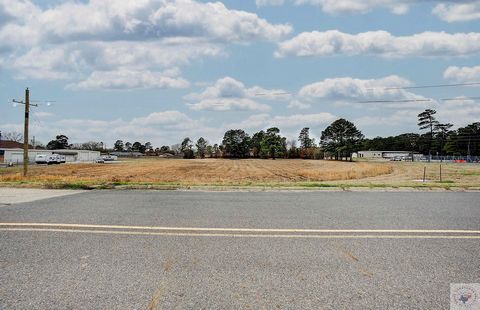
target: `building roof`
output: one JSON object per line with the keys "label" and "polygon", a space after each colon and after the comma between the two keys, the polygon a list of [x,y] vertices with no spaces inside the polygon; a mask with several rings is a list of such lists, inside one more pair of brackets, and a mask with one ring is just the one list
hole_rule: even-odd
{"label": "building roof", "polygon": [[120,156],[144,156],[144,154],[139,152],[130,152],[124,151],[122,152],[112,152],[108,153],[111,155]]}
{"label": "building roof", "polygon": [[[18,142],[14,141],[6,140],[1,140],[0,143],[0,148],[10,149],[14,149],[19,148],[23,149],[23,143]],[[29,149],[33,149],[33,146],[29,144]]]}
{"label": "building roof", "polygon": [[[75,155],[79,153],[84,153],[91,152],[100,153],[99,151],[83,150],[63,149],[47,150],[49,149],[30,149],[29,153],[30,152],[36,152],[49,153],[53,153],[63,155]],[[23,148],[6,148],[0,147],[0,150],[16,151],[23,152]]]}

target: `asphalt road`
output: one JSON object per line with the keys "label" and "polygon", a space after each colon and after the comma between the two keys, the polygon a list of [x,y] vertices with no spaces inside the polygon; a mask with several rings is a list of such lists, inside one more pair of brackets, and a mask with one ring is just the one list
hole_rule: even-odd
{"label": "asphalt road", "polygon": [[170,191],[91,191],[30,202],[0,206],[0,309],[7,309],[210,309],[448,309],[450,304],[449,283],[480,283],[480,193],[376,192],[192,192]]}

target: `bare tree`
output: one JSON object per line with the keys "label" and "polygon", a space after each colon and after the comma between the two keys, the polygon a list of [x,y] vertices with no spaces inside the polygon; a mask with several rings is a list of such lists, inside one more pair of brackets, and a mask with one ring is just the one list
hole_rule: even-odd
{"label": "bare tree", "polygon": [[23,134],[18,132],[12,131],[14,132],[7,132],[2,134],[2,140],[6,140],[18,142],[22,142],[23,140]]}

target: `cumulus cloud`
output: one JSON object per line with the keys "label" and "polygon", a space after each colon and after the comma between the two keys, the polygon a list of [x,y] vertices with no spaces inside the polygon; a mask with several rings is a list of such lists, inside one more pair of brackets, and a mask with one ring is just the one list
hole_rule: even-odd
{"label": "cumulus cloud", "polygon": [[445,79],[460,83],[465,83],[480,82],[480,66],[469,67],[465,67],[449,66],[444,72],[443,76]]}
{"label": "cumulus cloud", "polygon": [[53,48],[44,50],[44,49],[38,47],[34,47],[22,55],[16,57],[12,57],[9,66],[15,70],[16,77],[22,79],[29,77],[35,79],[56,80],[60,80],[72,78],[77,71],[82,60],[78,51],[74,51],[64,48]]}
{"label": "cumulus cloud", "polygon": [[[318,102],[331,102],[339,104],[344,104],[355,105],[363,108],[367,107],[400,108],[417,107],[421,104],[413,100],[425,100],[429,101],[430,99],[424,97],[410,92],[402,88],[410,86],[411,82],[408,80],[395,75],[391,75],[380,79],[358,79],[350,77],[332,78],[306,85],[299,90],[298,96],[302,101],[311,103]],[[369,101],[365,103],[361,102]]]}
{"label": "cumulus cloud", "polygon": [[243,128],[251,130],[254,129],[264,129],[270,127],[277,127],[281,129],[283,128],[287,129],[309,127],[316,127],[328,124],[338,118],[334,115],[327,112],[320,112],[322,113],[302,114],[296,114],[285,116],[273,116],[266,113],[253,115],[242,121],[231,125],[232,128]]}
{"label": "cumulus cloud", "polygon": [[170,39],[154,42],[130,42],[126,41],[112,42],[83,42],[82,44],[74,43],[43,47],[34,47],[23,54],[10,57],[9,67],[15,69],[17,78],[30,77],[40,79],[68,79],[81,78],[93,71],[112,71],[120,68],[134,70],[150,70],[154,68],[161,68],[184,65],[199,57],[211,57],[224,55],[221,48],[217,45],[203,42],[196,42],[190,39],[186,40],[177,40]]}
{"label": "cumulus cloud", "polygon": [[[381,132],[378,132],[378,126],[382,125],[387,126],[410,127],[414,124],[418,114],[428,107],[436,110],[440,122],[445,123],[450,123],[454,124],[455,128],[462,127],[474,122],[478,122],[480,118],[480,107],[478,102],[462,97],[458,97],[457,100],[453,100],[443,101],[439,103],[435,102],[426,107],[418,107],[414,109],[398,110],[391,113],[386,112],[380,116],[364,116],[356,118],[353,122],[360,127],[370,127],[375,130],[377,135],[382,134]],[[413,128],[418,129],[415,125]]]}
{"label": "cumulus cloud", "polygon": [[436,15],[443,20],[450,23],[455,22],[464,22],[476,20],[480,19],[480,2],[476,1],[469,3],[462,3],[448,4],[442,3],[437,5],[431,12]]}
{"label": "cumulus cloud", "polygon": [[[67,2],[44,9],[30,1],[0,0],[0,64],[13,70],[18,78],[55,79],[77,79],[96,78],[100,72],[121,70],[125,72],[133,70],[147,70],[143,76],[174,66],[184,65],[197,58],[226,55],[225,48],[226,43],[249,43],[255,41],[279,41],[292,31],[291,26],[286,24],[272,24],[253,13],[229,9],[222,2],[203,2],[192,0],[130,1],[116,0],[92,0],[84,2]],[[134,83],[123,83],[124,86],[143,87]],[[176,87],[178,83],[162,83]]]}
{"label": "cumulus cloud", "polygon": [[385,8],[396,14],[405,14],[408,10],[410,4],[415,1],[407,0],[364,0],[360,1],[352,0],[294,0],[294,3],[298,5],[307,4],[318,6],[325,12],[331,14],[349,14],[358,13],[363,14],[368,12],[375,8]]}
{"label": "cumulus cloud", "polygon": [[276,57],[295,56],[323,56],[346,55],[350,56],[361,55],[369,55],[387,57],[413,57],[417,56],[422,57],[452,57],[476,55],[480,52],[480,33],[459,33],[451,34],[444,32],[425,32],[408,36],[395,36],[386,31],[373,31],[355,34],[344,33],[337,30],[329,30],[331,31],[320,32],[316,31],[310,32],[304,32],[289,40],[279,43],[278,48],[275,54]]}
{"label": "cumulus cloud", "polygon": [[[182,137],[195,135],[218,139],[223,133],[223,128],[210,127],[208,123],[201,119],[195,119],[179,111],[173,110],[154,112],[147,115],[128,119],[99,120],[97,119],[59,119],[54,121],[44,122],[32,122],[30,126],[31,134],[36,136],[38,140],[46,142],[55,137],[60,132],[68,136],[72,143],[91,141],[102,141],[112,146],[117,139],[121,139],[132,142],[137,141],[143,142],[150,141],[156,146],[176,144]],[[9,124],[0,124],[0,130],[11,131],[21,131],[24,125],[11,123]]]}
{"label": "cumulus cloud", "polygon": [[125,89],[148,88],[185,88],[189,86],[189,81],[179,77],[179,72],[176,70],[170,70],[162,72],[157,72],[122,69],[113,71],[95,71],[86,79],[75,84],[69,84],[67,88],[75,90],[102,89]]}
{"label": "cumulus cloud", "polygon": [[[297,5],[310,5],[319,7],[325,13],[334,15],[345,14],[364,14],[376,9],[388,9],[391,13],[399,15],[406,14],[409,10],[411,6],[417,3],[428,2],[432,2],[427,0],[364,0],[360,1],[354,0],[290,0]],[[480,19],[480,3],[476,0],[466,0],[448,1],[448,0],[438,4],[433,8],[432,13],[447,22],[462,22]],[[284,4],[284,0],[256,0],[257,6],[278,5]]]}
{"label": "cumulus cloud", "polygon": [[242,82],[230,77],[225,77],[216,81],[214,85],[206,88],[203,92],[197,93],[192,93],[185,96],[184,99],[189,102],[189,106],[195,110],[214,110],[218,111],[239,110],[249,110],[266,111],[271,110],[269,106],[258,101],[261,100],[289,100],[290,94],[280,89],[266,89],[258,86],[254,86],[250,88],[246,87]]}
{"label": "cumulus cloud", "polygon": [[359,127],[371,127],[378,128],[378,126],[393,126],[406,125],[414,123],[417,118],[418,113],[422,110],[414,111],[416,110],[400,110],[394,112],[391,114],[385,114],[381,116],[364,116],[356,118],[353,122]]}
{"label": "cumulus cloud", "polygon": [[442,118],[442,122],[448,122],[453,124],[457,127],[461,127],[474,122],[478,122],[480,119],[480,106],[478,101],[473,100],[469,99],[465,99],[465,97],[459,96],[456,100],[452,100],[444,101],[437,109],[438,113]]}
{"label": "cumulus cloud", "polygon": [[[284,24],[271,24],[253,13],[229,9],[221,2],[209,2],[205,3],[192,0],[136,1],[110,0],[91,0],[85,3],[81,2],[69,2],[61,4],[49,9],[42,10],[28,1],[23,2],[24,6],[31,7],[31,12],[21,19],[23,8],[10,9],[20,20],[7,25],[0,31],[0,39],[15,29],[17,38],[25,45],[44,43],[56,43],[76,41],[134,41],[181,37],[190,38],[194,37],[229,42],[242,42],[256,40],[278,40],[292,32],[291,26]],[[19,6],[15,0],[2,0],[2,7],[6,8]]]}

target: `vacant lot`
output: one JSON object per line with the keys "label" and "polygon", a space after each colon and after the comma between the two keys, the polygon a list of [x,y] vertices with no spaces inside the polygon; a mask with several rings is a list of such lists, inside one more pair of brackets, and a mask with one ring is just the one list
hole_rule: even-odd
{"label": "vacant lot", "polygon": [[[170,185],[191,186],[199,185],[226,186],[249,186],[253,185],[266,186],[330,186],[334,185],[361,186],[458,186],[472,187],[480,185],[480,165],[446,164],[442,165],[443,175],[442,183],[439,182],[439,165],[422,163],[370,162],[341,162],[317,160],[257,160],[253,159],[243,160],[212,159],[194,160],[146,158],[106,164],[70,164],[47,166],[31,166],[27,179],[22,176],[20,168],[12,168],[0,170],[0,181],[4,184],[22,184],[46,186],[67,185],[153,185],[166,186]],[[427,167],[427,183],[419,182],[423,177],[423,166]]]}

